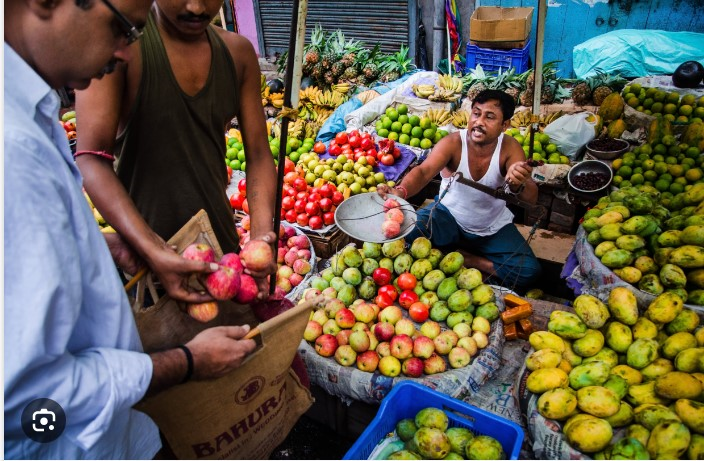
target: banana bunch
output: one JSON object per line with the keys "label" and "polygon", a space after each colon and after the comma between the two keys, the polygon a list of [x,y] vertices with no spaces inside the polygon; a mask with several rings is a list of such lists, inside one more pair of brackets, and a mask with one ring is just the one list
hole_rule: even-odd
{"label": "banana bunch", "polygon": [[441,88],[436,90],[435,93],[427,98],[428,100],[438,102],[453,102],[460,98],[462,93],[455,93],[453,90]]}
{"label": "banana bunch", "polygon": [[301,119],[297,119],[289,124],[288,136],[290,140],[292,138],[301,139],[301,140],[305,138],[304,134],[306,133],[306,122]]}
{"label": "banana bunch", "polygon": [[276,108],[282,108],[283,106],[284,101],[284,97],[283,93],[274,93],[269,95],[269,100],[272,105]]}
{"label": "banana bunch", "polygon": [[540,117],[539,121],[539,125],[541,129],[548,125],[563,115],[563,111],[556,111],[558,112],[554,112],[547,114],[542,114]]}
{"label": "banana bunch", "polygon": [[92,211],[95,220],[99,227],[101,232],[106,233],[116,233],[115,229],[106,222],[100,212],[95,208],[93,203],[88,195],[84,190],[84,195]]}
{"label": "banana bunch", "polygon": [[454,93],[462,93],[463,87],[463,81],[459,78],[454,76],[446,75],[440,75],[437,82],[439,87],[443,89],[450,90]]}
{"label": "banana bunch", "polygon": [[468,124],[470,117],[470,113],[465,110],[458,110],[451,113],[451,123],[457,128],[466,128]]}
{"label": "banana bunch", "polygon": [[265,75],[264,74],[260,74],[260,91],[262,94],[263,96],[266,87],[267,89],[268,87]]}
{"label": "banana bunch", "polygon": [[332,108],[336,108],[346,101],[346,97],[341,93],[336,91],[326,90],[320,93],[316,99],[312,101],[315,105],[322,106]]}
{"label": "banana bunch", "polygon": [[317,111],[316,111],[314,106],[310,103],[303,103],[299,105],[298,117],[299,119],[308,120],[316,120],[318,117]]}
{"label": "banana bunch", "polygon": [[510,123],[513,128],[517,128],[526,127],[532,123],[533,123],[533,115],[531,111],[527,110],[526,111],[516,112],[511,119]]}
{"label": "banana bunch", "polygon": [[430,108],[425,112],[421,118],[426,117],[430,119],[432,123],[434,123],[438,126],[443,126],[447,124],[452,121],[452,116],[451,112],[445,109],[436,109]]}
{"label": "banana bunch", "polygon": [[429,84],[414,85],[416,84],[412,85],[412,90],[416,96],[420,98],[427,99],[431,96],[435,94],[436,90],[436,86]]}
{"label": "banana bunch", "polygon": [[346,94],[350,91],[351,87],[351,85],[350,84],[345,82],[346,83],[340,83],[334,84],[331,86],[332,90],[338,92],[342,94]]}
{"label": "banana bunch", "polygon": [[365,104],[369,102],[380,95],[377,91],[373,90],[367,90],[362,92],[357,95],[358,99],[364,104]]}
{"label": "banana bunch", "polygon": [[262,101],[262,105],[265,106],[269,103],[270,89],[267,85],[263,91],[262,91],[261,95]]}
{"label": "banana bunch", "polygon": [[316,109],[317,117],[315,120],[315,122],[320,124],[320,126],[331,116],[334,111],[335,110],[325,107],[317,107]]}
{"label": "banana bunch", "polygon": [[305,124],[304,130],[304,134],[303,138],[315,138],[322,125],[318,120],[310,121]]}
{"label": "banana bunch", "polygon": [[305,89],[299,91],[299,100],[301,103],[306,102],[312,102],[316,100],[318,96],[321,92],[317,86],[310,86]]}

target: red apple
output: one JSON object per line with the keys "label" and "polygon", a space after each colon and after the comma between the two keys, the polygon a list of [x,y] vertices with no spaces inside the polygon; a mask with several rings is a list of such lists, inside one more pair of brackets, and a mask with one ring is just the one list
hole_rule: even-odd
{"label": "red apple", "polygon": [[238,192],[234,193],[230,196],[230,203],[231,207],[235,210],[242,210],[243,203],[245,199],[245,196]]}
{"label": "red apple", "polygon": [[377,353],[373,350],[367,350],[357,356],[356,364],[358,369],[365,372],[373,373],[377,369],[379,361],[379,357]]}
{"label": "red apple", "polygon": [[341,329],[335,336],[336,339],[338,343],[338,346],[348,345],[349,343],[349,338],[352,334],[352,330],[350,329]]}
{"label": "red apple", "polygon": [[406,376],[416,378],[420,377],[423,373],[424,364],[422,360],[416,357],[410,357],[405,359],[402,363],[402,373]]}
{"label": "red apple", "polygon": [[390,342],[391,355],[401,360],[405,359],[411,356],[413,352],[413,341],[408,335],[402,334],[393,336]]}
{"label": "red apple", "polygon": [[343,194],[340,192],[336,190],[337,191],[334,191],[331,198],[333,202],[334,205],[337,206],[341,203],[343,202],[344,198]]}
{"label": "red apple", "polygon": [[285,196],[282,200],[282,208],[285,210],[290,210],[294,208],[295,200],[293,197],[289,196]]}
{"label": "red apple", "polygon": [[356,319],[353,313],[350,309],[346,308],[340,308],[335,314],[334,318],[338,325],[339,326],[344,329],[350,329],[356,323]]}
{"label": "red apple", "polygon": [[323,221],[325,225],[331,225],[335,223],[334,213],[332,212],[327,212],[323,214]]}
{"label": "red apple", "polygon": [[391,340],[395,333],[394,325],[390,323],[386,322],[380,322],[375,325],[373,330],[374,334],[378,340],[383,342]]}
{"label": "red apple", "polygon": [[310,320],[307,325],[305,330],[303,336],[306,341],[312,342],[316,340],[320,336],[324,333],[322,331],[322,327],[317,321]]}
{"label": "red apple", "polygon": [[470,364],[471,358],[470,353],[465,349],[461,347],[454,347],[448,355],[448,360],[452,368],[461,368],[466,366]]}
{"label": "red apple", "polygon": [[302,177],[297,177],[293,182],[293,187],[299,192],[301,192],[306,191],[308,186],[305,180],[306,179],[300,178]]}
{"label": "red apple", "polygon": [[400,234],[400,224],[396,221],[391,220],[387,220],[383,222],[381,228],[382,232],[385,238],[390,239],[395,237]]}
{"label": "red apple", "polygon": [[227,300],[232,298],[236,295],[240,285],[240,274],[230,267],[225,266],[221,266],[214,272],[208,274],[205,280],[205,284],[206,288],[212,297],[218,300]]}
{"label": "red apple", "polygon": [[328,334],[324,334],[315,339],[315,349],[318,354],[325,357],[329,357],[333,356],[338,347],[337,341],[334,335]]}
{"label": "red apple", "polygon": [[403,317],[402,309],[400,307],[393,305],[387,307],[380,311],[379,315],[378,315],[380,322],[387,322],[393,325]]}
{"label": "red apple", "polygon": [[187,310],[188,314],[193,318],[199,322],[206,323],[212,320],[217,316],[219,311],[218,306],[216,302],[204,302],[206,303],[190,304],[188,305]]}
{"label": "red apple", "polygon": [[391,282],[392,276],[391,272],[387,269],[381,267],[374,270],[372,274],[372,277],[374,281],[378,286],[382,286],[387,285]]}
{"label": "red apple", "polygon": [[446,371],[446,364],[443,358],[438,355],[434,353],[431,356],[423,361],[424,365],[424,373],[429,375],[441,373]]}
{"label": "red apple", "polygon": [[315,215],[317,216],[312,216],[309,220],[309,227],[314,230],[317,230],[322,228],[324,224],[324,221],[322,217]]}
{"label": "red apple", "polygon": [[244,271],[244,267],[238,254],[234,253],[227,253],[222,256],[218,264],[230,267],[240,274]]}
{"label": "red apple", "polygon": [[413,355],[418,358],[425,359],[429,358],[435,351],[435,345],[432,339],[428,337],[423,335],[419,335],[414,339],[413,348]]}
{"label": "red apple", "polygon": [[399,296],[398,302],[401,307],[407,309],[414,303],[418,301],[418,295],[412,290],[404,290]]}
{"label": "red apple", "polygon": [[206,243],[193,243],[186,247],[182,255],[183,258],[190,260],[210,262],[215,262],[215,253],[213,249]]}
{"label": "red apple", "polygon": [[368,335],[366,331],[355,331],[349,330],[353,332],[349,337],[349,343],[353,350],[358,353],[362,353],[368,350],[370,345],[370,340]]}
{"label": "red apple", "polygon": [[271,246],[267,242],[258,239],[254,239],[245,244],[240,253],[240,257],[243,262],[245,267],[251,271],[258,272],[265,270],[273,261],[273,254]]}
{"label": "red apple", "polygon": [[240,287],[235,298],[235,301],[240,304],[249,304],[256,299],[258,292],[258,287],[254,278],[247,274],[240,274]]}
{"label": "red apple", "polygon": [[320,210],[324,212],[327,212],[331,210],[333,205],[331,198],[324,197],[320,199],[319,204]]}
{"label": "red apple", "polygon": [[295,210],[291,209],[285,212],[285,220],[290,223],[294,223],[296,222],[297,214]]}

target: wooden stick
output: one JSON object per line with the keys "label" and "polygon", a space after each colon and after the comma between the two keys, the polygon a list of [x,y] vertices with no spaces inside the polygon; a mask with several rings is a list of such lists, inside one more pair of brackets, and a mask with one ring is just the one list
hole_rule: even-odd
{"label": "wooden stick", "polygon": [[253,328],[255,329],[250,330],[248,334],[242,339],[251,339],[257,336],[261,333],[258,327]]}
{"label": "wooden stick", "polygon": [[128,281],[128,282],[124,287],[125,291],[129,291],[146,273],[148,269],[146,266],[145,266],[136,273],[132,279]]}

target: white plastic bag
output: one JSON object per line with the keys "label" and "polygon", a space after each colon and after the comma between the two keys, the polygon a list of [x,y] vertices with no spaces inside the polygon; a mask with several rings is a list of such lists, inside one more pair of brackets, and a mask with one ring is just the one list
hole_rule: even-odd
{"label": "white plastic bag", "polygon": [[[596,116],[590,112],[580,112],[573,114],[566,114],[560,117],[545,127],[543,132],[548,135],[553,143],[557,145],[559,150],[572,161],[576,160],[582,148],[595,137]],[[593,122],[587,121],[588,116],[592,116]]]}

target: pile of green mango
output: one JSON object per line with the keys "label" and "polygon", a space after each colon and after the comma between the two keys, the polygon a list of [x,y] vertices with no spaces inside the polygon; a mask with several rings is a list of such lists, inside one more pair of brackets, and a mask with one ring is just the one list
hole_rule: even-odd
{"label": "pile of green mango", "polygon": [[402,460],[427,459],[435,459],[458,460],[466,459],[475,460],[494,460],[505,459],[506,455],[501,445],[495,438],[484,435],[475,435],[471,430],[461,427],[450,427],[451,420],[441,408],[428,407],[419,411],[414,418],[404,418],[396,423],[395,431],[400,440],[389,444],[376,459]]}
{"label": "pile of green mango", "polygon": [[[574,300],[574,312],[552,311],[547,330],[532,333],[528,340],[535,351],[526,357],[526,368],[531,371],[526,383],[528,390],[539,395],[537,411],[546,418],[563,421],[562,431],[570,446],[597,459],[703,459],[704,455],[704,333],[698,314],[684,307],[681,298],[673,293],[662,293],[641,314],[635,295],[626,286],[612,289],[606,302],[585,293]],[[613,436],[618,427],[626,430],[623,438]]]}
{"label": "pile of green mango", "polygon": [[647,186],[621,188],[600,199],[597,205],[585,213],[582,225],[587,234],[587,240],[594,248],[595,255],[620,278],[646,292],[656,296],[666,292],[674,292],[689,304],[704,305],[704,182],[692,186],[671,198],[666,198],[655,188]]}

